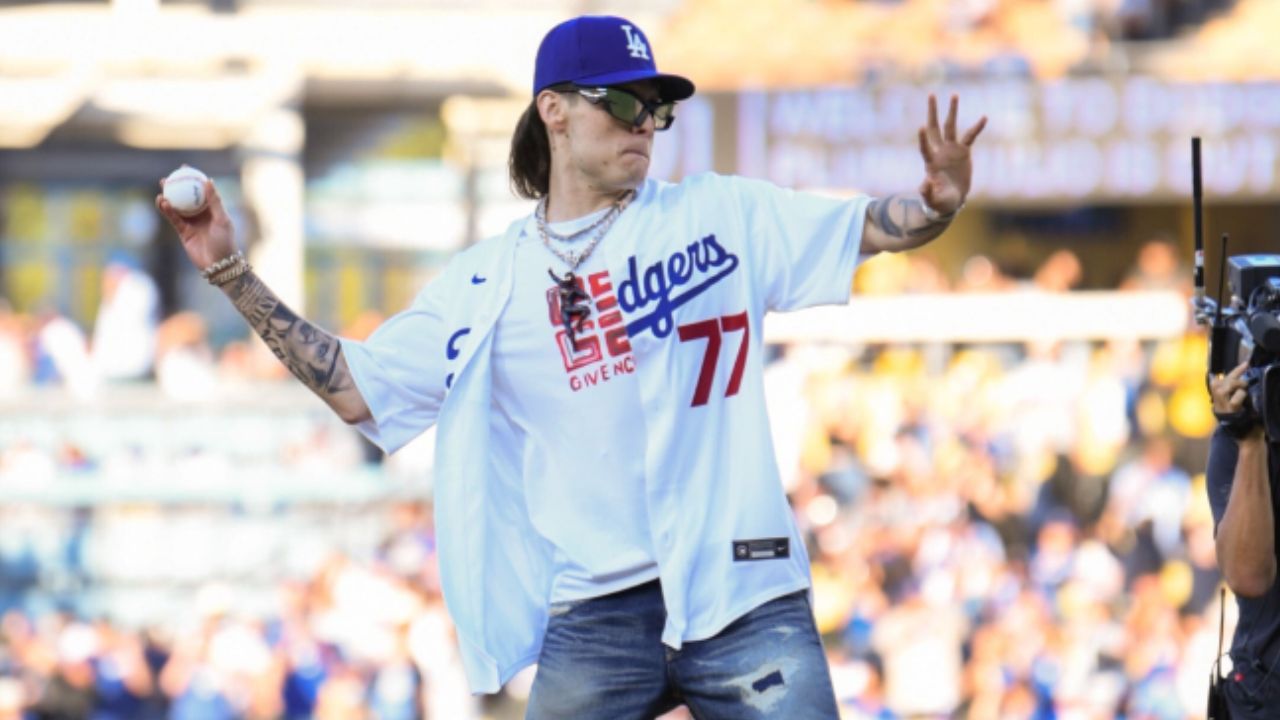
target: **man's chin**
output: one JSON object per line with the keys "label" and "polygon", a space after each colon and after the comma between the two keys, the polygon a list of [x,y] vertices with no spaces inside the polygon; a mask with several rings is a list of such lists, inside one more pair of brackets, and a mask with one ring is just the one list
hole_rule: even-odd
{"label": "man's chin", "polygon": [[650,166],[650,157],[640,153],[632,152],[627,153],[622,156],[623,161],[620,165],[620,170],[626,175],[633,178],[638,178],[637,182],[642,182],[644,178],[647,174]]}
{"label": "man's chin", "polygon": [[644,182],[647,176],[649,165],[647,157],[642,166],[634,172],[629,173],[620,185],[620,189],[624,189],[637,190]]}

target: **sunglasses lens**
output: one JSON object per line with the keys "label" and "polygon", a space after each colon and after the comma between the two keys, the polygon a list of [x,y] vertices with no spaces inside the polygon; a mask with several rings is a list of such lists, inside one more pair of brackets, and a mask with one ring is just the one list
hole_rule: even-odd
{"label": "sunglasses lens", "polygon": [[631,126],[639,127],[652,115],[656,131],[666,130],[674,120],[674,102],[662,102],[649,103],[628,91],[617,88],[600,88],[593,90],[578,90],[591,102],[601,107],[617,120]]}
{"label": "sunglasses lens", "polygon": [[655,122],[655,129],[660,130],[664,130],[668,128],[674,120],[674,103],[663,103],[653,107],[652,112]]}
{"label": "sunglasses lens", "polygon": [[605,105],[612,116],[627,124],[633,124],[644,108],[642,102],[635,96],[622,90],[614,88],[608,88],[605,95]]}

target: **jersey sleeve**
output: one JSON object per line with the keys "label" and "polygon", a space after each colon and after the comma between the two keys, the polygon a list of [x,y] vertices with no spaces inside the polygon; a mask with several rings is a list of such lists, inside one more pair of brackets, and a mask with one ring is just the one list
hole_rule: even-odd
{"label": "jersey sleeve", "polygon": [[837,198],[780,188],[768,182],[731,177],[730,181],[741,208],[752,270],[758,287],[762,288],[766,309],[780,311],[795,310],[815,305],[845,303],[851,295],[853,275],[859,261],[866,209],[872,198],[862,195],[846,198]]}
{"label": "jersey sleeve", "polygon": [[435,423],[446,393],[446,351],[443,278],[436,278],[422,290],[409,308],[388,319],[365,342],[341,338],[342,349],[356,386],[370,411],[372,418],[356,426],[372,442],[389,453],[401,448]]}

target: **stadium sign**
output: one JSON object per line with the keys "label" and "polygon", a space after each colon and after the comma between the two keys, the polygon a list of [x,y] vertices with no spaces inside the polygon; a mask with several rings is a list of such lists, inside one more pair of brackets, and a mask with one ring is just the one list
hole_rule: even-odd
{"label": "stadium sign", "polygon": [[1039,83],[1024,81],[988,81],[928,88],[902,85],[822,88],[713,94],[681,108],[677,137],[654,167],[670,176],[711,169],[765,178],[784,186],[855,190],[880,194],[915,186],[919,181],[919,154],[914,131],[922,124],[927,92],[961,95],[960,126],[965,128],[983,113],[991,119],[975,151],[975,198],[1002,203],[1061,203],[1183,199],[1190,193],[1190,136],[1204,137],[1205,192],[1215,197],[1247,200],[1280,198],[1280,82],[1182,84],[1143,76],[1114,80],[1094,77]]}

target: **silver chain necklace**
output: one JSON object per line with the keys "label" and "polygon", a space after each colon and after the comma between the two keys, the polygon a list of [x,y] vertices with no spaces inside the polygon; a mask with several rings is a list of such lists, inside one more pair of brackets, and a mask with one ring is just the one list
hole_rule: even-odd
{"label": "silver chain necklace", "polygon": [[580,284],[580,280],[575,274],[577,269],[596,247],[613,223],[634,197],[634,191],[629,191],[620,198],[607,213],[584,230],[571,234],[572,239],[595,227],[596,232],[589,242],[579,251],[561,251],[550,243],[550,232],[545,217],[546,197],[541,200],[535,213],[536,225],[543,244],[549,251],[569,266],[569,270],[562,278],[549,268],[548,273],[557,286],[558,304],[563,325],[573,350],[577,352],[576,333],[580,331],[591,312],[589,295]]}
{"label": "silver chain necklace", "polygon": [[545,218],[545,197],[540,201],[535,216],[538,232],[545,247],[568,266],[571,274],[592,252],[633,197],[635,191],[630,191],[616,202],[607,213],[584,230],[570,234],[570,238],[576,237],[593,228],[597,230],[587,244],[578,251],[570,250],[563,251],[551,244],[550,240],[553,235],[558,239],[563,239],[563,236],[555,235],[549,228]]}
{"label": "silver chain necklace", "polygon": [[590,224],[566,235],[561,235],[552,229],[546,219],[547,198],[543,197],[538,203],[535,210],[535,216],[537,220],[540,232],[547,237],[563,243],[571,243],[576,241],[601,225],[613,214],[620,210],[616,202],[609,211],[603,214]]}

